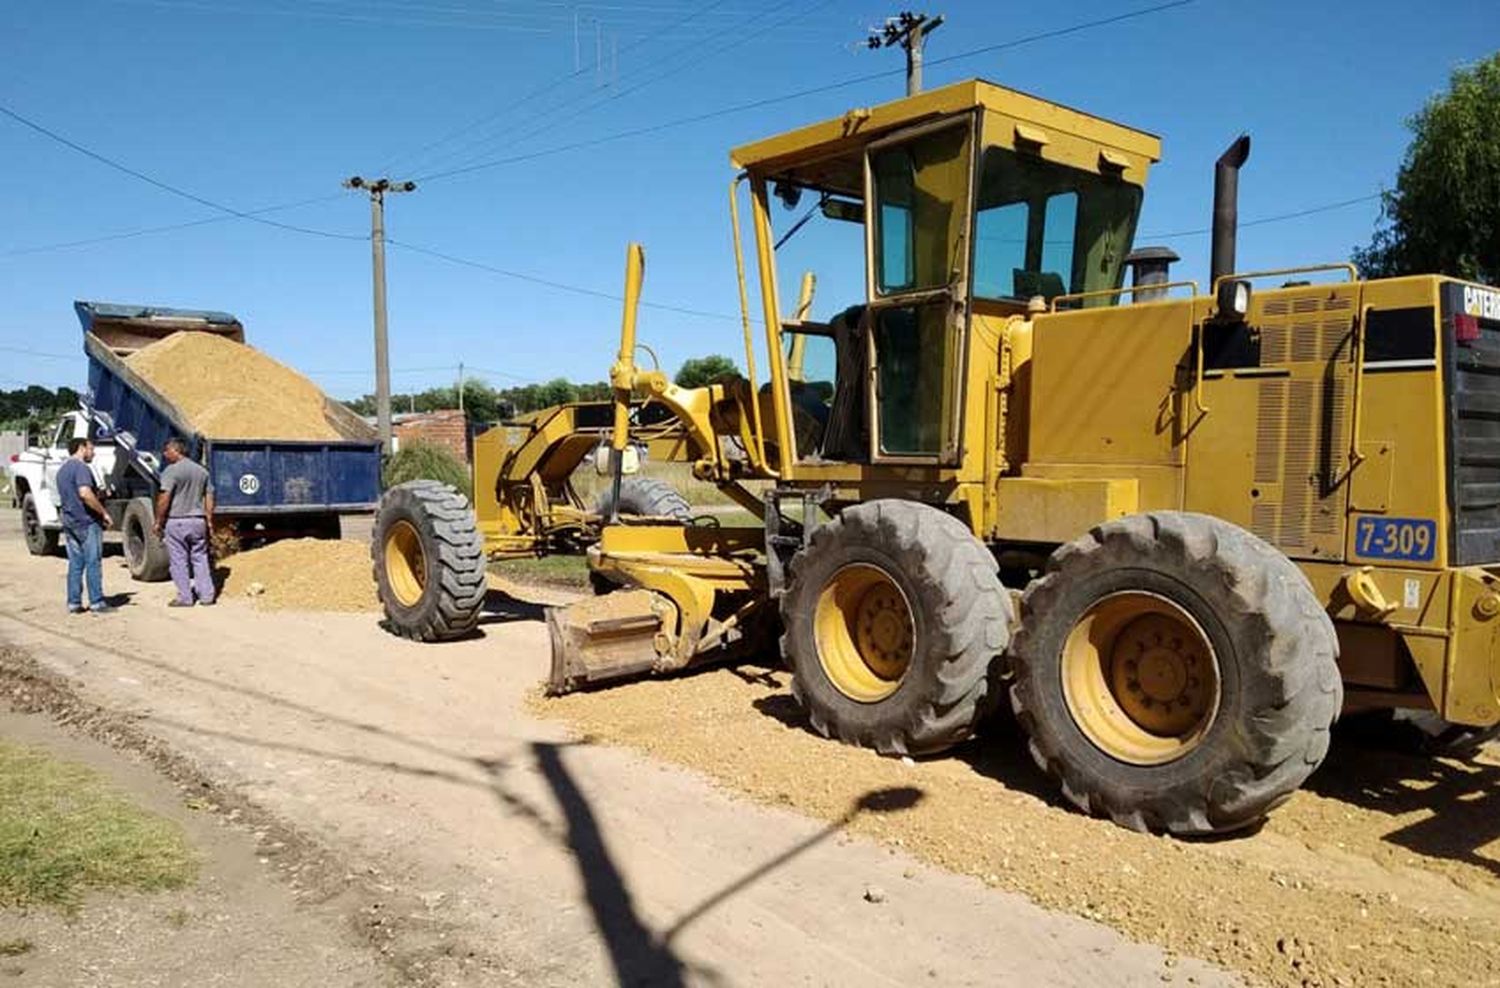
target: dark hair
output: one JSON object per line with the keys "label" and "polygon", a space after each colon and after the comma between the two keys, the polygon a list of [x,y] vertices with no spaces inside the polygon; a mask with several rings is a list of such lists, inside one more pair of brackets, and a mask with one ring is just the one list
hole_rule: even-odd
{"label": "dark hair", "polygon": [[78,450],[86,445],[91,444],[91,439],[84,437],[74,437],[69,440],[67,448],[70,456],[75,454]]}
{"label": "dark hair", "polygon": [[187,455],[187,445],[183,439],[177,437],[173,437],[168,439],[165,444],[165,448],[173,448],[179,453],[185,456]]}

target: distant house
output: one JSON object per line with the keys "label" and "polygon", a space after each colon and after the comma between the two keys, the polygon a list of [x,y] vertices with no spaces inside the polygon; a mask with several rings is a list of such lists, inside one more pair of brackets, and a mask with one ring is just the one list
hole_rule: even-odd
{"label": "distant house", "polygon": [[392,414],[392,423],[396,449],[400,448],[402,443],[414,440],[421,440],[445,447],[461,461],[468,463],[470,458],[468,424],[466,414],[462,411],[454,409],[429,412]]}

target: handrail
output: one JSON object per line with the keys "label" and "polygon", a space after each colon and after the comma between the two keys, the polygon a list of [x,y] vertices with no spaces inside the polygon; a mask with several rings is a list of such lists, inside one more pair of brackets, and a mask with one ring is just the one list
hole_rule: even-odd
{"label": "handrail", "polygon": [[1348,470],[1335,480],[1335,485],[1352,475],[1353,471],[1366,457],[1360,450],[1360,444],[1362,420],[1362,395],[1365,372],[1367,324],[1372,306],[1367,304],[1361,307],[1359,320],[1354,329],[1354,379],[1352,401],[1353,406],[1351,428]]}
{"label": "handrail", "polygon": [[741,172],[732,181],[730,187],[730,209],[739,299],[746,355],[746,362],[752,421],[754,425],[757,467],[762,470],[769,469],[765,449],[765,438],[758,394],[755,367],[753,337],[748,306],[748,296],[737,195],[740,184],[749,176],[749,172]]}
{"label": "handrail", "polygon": [[1195,406],[1200,418],[1207,414],[1210,410],[1203,400],[1203,392],[1205,377],[1205,337],[1203,325],[1199,324],[1194,327],[1196,336],[1196,379],[1193,393]]}
{"label": "handrail", "polygon": [[1342,271],[1348,274],[1350,283],[1360,280],[1358,268],[1350,262],[1337,262],[1324,264],[1246,272],[1236,272],[1221,276],[1213,281],[1211,287],[1213,294],[1217,293],[1219,284],[1227,280],[1248,280],[1302,273],[1313,273],[1323,271]]}
{"label": "handrail", "polygon": [[1173,288],[1190,287],[1194,298],[1199,294],[1199,285],[1194,279],[1173,282],[1139,285],[1110,289],[1092,290],[1087,292],[1073,293],[1056,296],[1051,300],[1049,312],[1058,312],[1058,303],[1065,301],[1076,301],[1090,298],[1131,294],[1149,290],[1158,290],[1165,291]]}

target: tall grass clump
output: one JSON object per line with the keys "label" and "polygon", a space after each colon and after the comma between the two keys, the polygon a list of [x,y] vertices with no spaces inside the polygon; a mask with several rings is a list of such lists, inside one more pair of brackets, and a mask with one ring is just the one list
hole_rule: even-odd
{"label": "tall grass clump", "polygon": [[402,443],[401,448],[387,460],[383,474],[384,485],[387,489],[412,480],[423,479],[435,480],[455,487],[472,500],[472,479],[468,467],[444,446],[422,440],[410,440]]}

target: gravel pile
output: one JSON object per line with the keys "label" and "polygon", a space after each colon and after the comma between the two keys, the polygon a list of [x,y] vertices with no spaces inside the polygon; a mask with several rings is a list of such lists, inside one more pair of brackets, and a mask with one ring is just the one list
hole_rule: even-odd
{"label": "gravel pile", "polygon": [[[788,674],[742,667],[532,701],[538,713],[568,722],[581,738],[630,746],[701,772],[758,801],[791,807],[1037,902],[1108,924],[1135,938],[1242,972],[1257,984],[1279,986],[1500,985],[1500,830],[1495,821],[1500,769],[1405,756],[1339,739],[1327,764],[1258,832],[1215,840],[1184,841],[1134,834],[1063,807],[1053,782],[1036,771],[1014,726],[1001,719],[981,738],[940,759],[891,759],[813,736],[787,687]],[[885,789],[920,794],[910,805],[877,811],[857,808]],[[1169,961],[1162,982],[1190,983]],[[899,907],[901,889],[878,890]]]}
{"label": "gravel pile", "polygon": [[340,540],[288,539],[230,556],[219,564],[227,571],[222,593],[228,598],[250,597],[257,608],[268,610],[371,612],[380,610],[368,546],[359,542]]}
{"label": "gravel pile", "polygon": [[126,357],[126,364],[175,405],[197,431],[216,439],[333,440],[344,438],[325,415],[326,396],[311,380],[255,349],[209,332],[176,332]]}

